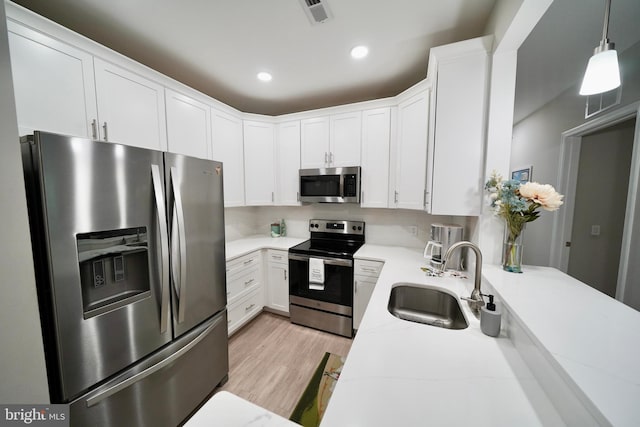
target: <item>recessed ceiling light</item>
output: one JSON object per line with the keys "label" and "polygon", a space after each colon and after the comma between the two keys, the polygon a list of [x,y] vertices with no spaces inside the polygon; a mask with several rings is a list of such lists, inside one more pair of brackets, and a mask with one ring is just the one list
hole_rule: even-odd
{"label": "recessed ceiling light", "polygon": [[351,56],[356,59],[360,59],[366,57],[368,54],[368,48],[365,46],[361,45],[354,47],[351,51]]}
{"label": "recessed ceiling light", "polygon": [[260,72],[257,74],[257,78],[262,81],[265,82],[271,81],[272,80],[272,76],[270,73],[266,72]]}

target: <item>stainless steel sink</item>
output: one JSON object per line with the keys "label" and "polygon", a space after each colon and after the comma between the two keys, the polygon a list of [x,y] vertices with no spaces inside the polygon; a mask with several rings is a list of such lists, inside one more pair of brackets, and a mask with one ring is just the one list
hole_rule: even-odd
{"label": "stainless steel sink", "polygon": [[421,287],[403,283],[392,288],[388,306],[388,311],[395,316],[404,320],[450,329],[466,329],[468,325],[457,300],[454,296],[442,291],[435,289]]}

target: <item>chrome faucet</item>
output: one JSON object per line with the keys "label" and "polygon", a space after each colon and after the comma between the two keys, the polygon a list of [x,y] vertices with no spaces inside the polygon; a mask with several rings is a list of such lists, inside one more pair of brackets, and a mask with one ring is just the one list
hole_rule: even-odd
{"label": "chrome faucet", "polygon": [[441,271],[444,271],[448,260],[452,253],[458,248],[467,247],[471,248],[474,252],[476,257],[476,261],[474,283],[474,288],[469,298],[461,297],[468,302],[469,306],[475,315],[478,316],[481,308],[484,304],[481,292],[481,281],[482,259],[482,255],[480,250],[477,245],[467,241],[459,241],[450,246],[442,258],[442,263],[440,267]]}

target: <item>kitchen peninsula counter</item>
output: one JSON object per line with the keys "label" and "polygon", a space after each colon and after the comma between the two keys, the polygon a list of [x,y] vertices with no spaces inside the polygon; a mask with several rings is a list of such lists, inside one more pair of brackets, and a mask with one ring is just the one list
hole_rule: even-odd
{"label": "kitchen peninsula counter", "polygon": [[[463,300],[461,306],[470,327],[462,330],[451,330],[405,321],[395,317],[386,309],[393,284],[403,282],[441,288],[456,296],[469,296],[473,286],[473,271],[467,279],[429,277],[419,268],[427,265],[421,250],[366,244],[355,255],[356,259],[383,261],[384,265],[322,422],[323,427],[400,425],[405,426],[439,425],[512,426],[612,425],[635,426],[640,416],[640,313],[620,303],[553,268],[525,266],[523,274],[506,273],[499,266],[483,265],[482,292],[495,294],[499,309],[503,311],[501,335],[495,339],[481,333],[479,322]],[[227,243],[227,259],[237,257],[255,250],[272,248],[284,250],[306,239],[288,238],[253,237]]]}
{"label": "kitchen peninsula counter", "polygon": [[356,259],[384,261],[384,265],[321,426],[454,425],[472,425],[477,426],[636,425],[640,415],[640,365],[640,314],[555,269],[524,266],[525,274],[506,273],[499,266],[483,265],[483,293],[494,293],[504,313],[502,333],[498,338],[487,337],[480,330],[479,322],[464,301],[461,306],[470,326],[465,330],[451,330],[400,320],[386,310],[390,293],[394,283],[406,282],[444,289],[457,296],[468,296],[473,288],[473,278],[464,279],[427,277],[419,268],[427,264],[419,250],[366,244],[355,254]]}

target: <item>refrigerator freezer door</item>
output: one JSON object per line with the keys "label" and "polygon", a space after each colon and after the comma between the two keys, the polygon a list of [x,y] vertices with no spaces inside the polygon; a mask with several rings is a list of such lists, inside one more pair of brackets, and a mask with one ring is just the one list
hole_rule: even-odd
{"label": "refrigerator freezer door", "polygon": [[37,132],[30,141],[23,141],[25,168],[40,307],[43,316],[52,402],[66,402],[170,342],[172,338],[169,316],[168,282],[163,286],[162,276],[168,277],[168,253],[160,249],[168,238],[162,227],[165,213],[163,153],[131,147]]}
{"label": "refrigerator freezer door", "polygon": [[72,425],[87,426],[173,426],[179,425],[218,384],[225,381],[228,373],[227,328],[227,316],[225,310],[156,353],[96,389],[70,403],[70,418]]}
{"label": "refrigerator freezer door", "polygon": [[175,154],[165,153],[165,176],[167,192],[167,210],[169,217],[171,248],[171,280],[174,335],[178,337],[192,328],[226,307],[226,284],[224,242],[224,211],[222,163]]}

